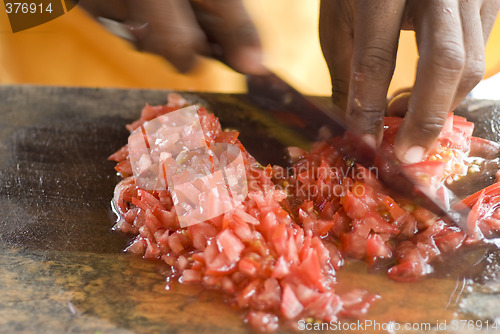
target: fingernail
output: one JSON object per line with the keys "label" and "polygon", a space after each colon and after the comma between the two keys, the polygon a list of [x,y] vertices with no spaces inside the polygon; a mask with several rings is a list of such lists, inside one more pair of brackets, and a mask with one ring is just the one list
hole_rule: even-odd
{"label": "fingernail", "polygon": [[126,26],[135,38],[139,40],[143,39],[147,34],[149,27],[149,23],[145,22],[146,23],[138,23],[135,22],[131,23],[127,23]]}
{"label": "fingernail", "polygon": [[103,17],[98,17],[97,19],[100,24],[104,27],[111,33],[116,36],[126,40],[133,43],[136,41],[135,37],[130,30],[130,28],[126,24]]}
{"label": "fingernail", "polygon": [[409,148],[404,155],[403,162],[409,164],[417,163],[422,161],[424,157],[426,150],[424,147],[416,145]]}
{"label": "fingernail", "polygon": [[370,134],[365,134],[367,135],[363,135],[361,138],[364,143],[372,148],[376,148],[377,144],[377,141],[375,136]]}

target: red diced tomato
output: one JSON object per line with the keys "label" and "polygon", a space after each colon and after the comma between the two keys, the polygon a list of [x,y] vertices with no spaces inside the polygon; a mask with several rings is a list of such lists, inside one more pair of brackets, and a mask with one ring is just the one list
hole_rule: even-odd
{"label": "red diced tomato", "polygon": [[370,258],[389,258],[393,255],[390,249],[384,242],[380,236],[376,234],[371,234],[368,238],[366,244],[366,255]]}
{"label": "red diced tomato", "polygon": [[250,277],[256,277],[257,274],[260,267],[260,263],[253,259],[249,257],[245,257],[238,262],[238,268],[241,272]]}
{"label": "red diced tomato", "polygon": [[272,332],[278,329],[279,325],[278,317],[272,313],[268,313],[260,311],[251,311],[247,317],[249,324],[255,329],[260,332]]}
{"label": "red diced tomato", "polygon": [[[233,210],[211,219],[181,228],[176,212],[179,197],[172,197],[170,190],[148,191],[137,187],[133,176],[121,181],[115,188],[113,207],[120,217],[114,228],[135,234],[135,240],[126,250],[148,258],[161,260],[172,267],[174,273],[183,283],[196,283],[225,292],[238,308],[248,308],[248,322],[259,331],[272,331],[278,328],[279,314],[290,323],[302,316],[324,322],[337,321],[339,317],[365,317],[369,307],[378,297],[356,289],[339,297],[335,292],[336,274],[346,257],[362,260],[373,266],[380,257],[385,264],[397,262],[388,272],[389,278],[398,281],[414,281],[433,271],[431,264],[440,254],[453,252],[465,245],[481,242],[482,238],[495,237],[500,233],[500,182],[464,199],[463,203],[471,208],[468,218],[468,227],[475,233],[467,235],[444,218],[439,217],[400,194],[389,193],[373,172],[342,153],[344,146],[353,146],[348,137],[337,137],[314,143],[309,152],[296,148],[289,149],[294,161],[293,170],[277,166],[261,166],[246,150],[239,140],[237,131],[223,131],[217,118],[200,107],[198,113],[207,146],[217,143],[233,144],[240,148],[247,177],[248,196]],[[500,144],[471,137],[474,124],[461,117],[449,113],[438,139],[432,144],[426,157],[419,163],[404,166],[406,173],[440,196],[440,186],[465,172],[468,167],[465,159],[473,153],[483,158],[494,159],[500,152]],[[172,95],[167,106],[145,106],[140,119],[127,127],[132,130],[159,116],[188,104],[179,95]],[[394,158],[394,142],[403,118],[387,117],[384,121],[384,134],[380,149]],[[124,176],[132,174],[127,145],[109,157],[118,162],[116,168]],[[186,195],[195,203],[202,194],[193,190]],[[214,168],[210,161],[201,161],[194,155],[201,167]],[[387,166],[382,159],[376,159],[375,165],[382,171]],[[211,197],[207,204],[216,206],[215,197]],[[194,133],[192,128],[187,128],[185,135]]]}
{"label": "red diced tomato", "polygon": [[304,307],[297,298],[293,290],[289,285],[285,285],[283,292],[281,304],[281,312],[285,318],[289,319],[293,319],[297,317],[303,311]]}
{"label": "red diced tomato", "polygon": [[245,246],[237,236],[229,229],[226,229],[217,235],[217,244],[220,252],[225,254],[230,262],[233,263],[239,260],[241,253],[245,247]]}
{"label": "red diced tomato", "polygon": [[272,277],[280,279],[284,277],[290,273],[290,266],[283,256],[280,256],[276,262],[275,267],[272,274]]}

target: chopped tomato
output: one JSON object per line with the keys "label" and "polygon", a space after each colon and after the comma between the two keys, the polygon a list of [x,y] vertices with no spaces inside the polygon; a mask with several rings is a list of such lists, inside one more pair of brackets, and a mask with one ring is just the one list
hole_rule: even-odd
{"label": "chopped tomato", "polygon": [[226,255],[228,259],[231,263],[238,261],[240,257],[241,253],[245,247],[245,246],[237,236],[229,229],[226,229],[219,233],[217,237],[217,241],[218,247],[220,252]]}
{"label": "chopped tomato", "polygon": [[285,318],[289,319],[293,319],[299,315],[303,311],[304,307],[297,298],[294,292],[289,285],[285,285],[283,290],[283,294],[281,304],[281,312]]}
{"label": "chopped tomato", "polygon": [[389,258],[393,255],[390,249],[385,243],[381,237],[377,234],[371,234],[368,238],[366,244],[366,255],[370,258]]}
{"label": "chopped tomato", "polygon": [[[395,281],[414,281],[432,273],[435,260],[468,244],[481,242],[483,238],[500,234],[500,182],[464,199],[463,203],[471,209],[468,218],[469,229],[476,231],[473,235],[466,234],[444,218],[439,217],[402,195],[390,194],[373,171],[345,155],[341,145],[352,145],[345,138],[337,137],[314,143],[308,152],[297,147],[288,149],[294,163],[292,169],[276,166],[260,166],[239,141],[237,131],[223,131],[218,119],[203,108],[198,108],[198,114],[207,146],[216,143],[229,143],[239,146],[244,162],[243,169],[247,177],[248,196],[232,210],[211,219],[181,228],[177,214],[179,194],[174,198],[169,190],[153,191],[138,188],[134,176],[124,179],[115,188],[113,207],[120,219],[114,228],[136,235],[127,251],[164,262],[172,267],[173,275],[185,283],[196,283],[225,292],[238,307],[248,311],[247,322],[258,331],[273,331],[279,328],[279,316],[292,323],[309,317],[322,322],[336,321],[341,317],[364,317],[378,296],[356,289],[340,296],[336,291],[336,273],[349,258],[366,261],[370,267],[378,258],[391,265],[386,275]],[[405,172],[436,191],[443,183],[462,175],[468,168],[467,159],[473,152],[485,158],[498,156],[500,145],[471,137],[474,124],[450,113],[440,134],[422,162],[404,166]],[[159,116],[185,106],[187,102],[178,95],[172,95],[167,106],[145,106],[139,119],[127,127],[132,130]],[[403,119],[395,117],[385,117],[382,147],[389,155],[394,154],[394,140]],[[116,169],[124,176],[132,175],[128,147],[126,146],[109,157],[117,163]],[[205,193],[198,189],[192,189],[184,195],[194,203]],[[210,167],[210,161],[201,161],[192,157],[197,167]],[[213,196],[206,200],[216,206]]]}

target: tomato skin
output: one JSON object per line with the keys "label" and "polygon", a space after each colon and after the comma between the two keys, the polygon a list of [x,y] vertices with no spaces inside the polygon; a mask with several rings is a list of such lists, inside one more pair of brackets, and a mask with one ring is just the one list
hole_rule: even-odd
{"label": "tomato skin", "polygon": [[484,196],[487,196],[500,195],[500,182],[497,182],[471,195],[464,199],[461,203],[465,204],[467,206],[472,207],[478,200],[481,196],[484,191]]}
{"label": "tomato skin", "polygon": [[485,237],[488,238],[495,237],[500,234],[500,191],[499,182],[486,188],[479,192],[472,195],[464,200],[464,202],[474,203],[468,215],[467,220],[469,238],[465,241],[469,244],[479,241]]}

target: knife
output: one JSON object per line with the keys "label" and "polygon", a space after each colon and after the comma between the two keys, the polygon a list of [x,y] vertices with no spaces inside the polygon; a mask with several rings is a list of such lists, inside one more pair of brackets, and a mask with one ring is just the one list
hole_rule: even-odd
{"label": "knife", "polygon": [[287,112],[292,117],[301,121],[289,125],[312,141],[318,140],[319,128],[326,127],[332,136],[343,136],[341,152],[352,158],[358,163],[366,167],[377,167],[379,177],[386,187],[392,191],[412,200],[419,205],[442,217],[448,217],[454,224],[467,233],[475,233],[467,229],[467,218],[468,210],[453,192],[443,184],[437,193],[432,191],[406,174],[398,161],[383,151],[372,147],[362,140],[360,136],[348,130],[346,122],[339,108],[323,105],[305,96],[277,75],[270,71],[265,75],[246,75],[248,95],[252,102],[264,110],[272,112]]}

